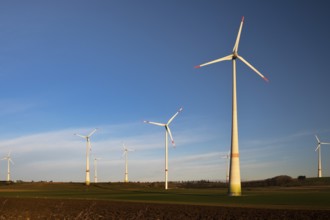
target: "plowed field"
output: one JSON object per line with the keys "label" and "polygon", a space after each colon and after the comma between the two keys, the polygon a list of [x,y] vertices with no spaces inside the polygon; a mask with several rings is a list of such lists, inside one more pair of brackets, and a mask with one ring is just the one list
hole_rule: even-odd
{"label": "plowed field", "polygon": [[246,208],[234,207],[212,206],[190,205],[164,204],[128,202],[103,201],[97,200],[67,199],[53,199],[31,198],[0,198],[0,219],[117,219],[172,219],[238,219],[304,219],[330,219],[330,210],[309,210],[287,209]]}

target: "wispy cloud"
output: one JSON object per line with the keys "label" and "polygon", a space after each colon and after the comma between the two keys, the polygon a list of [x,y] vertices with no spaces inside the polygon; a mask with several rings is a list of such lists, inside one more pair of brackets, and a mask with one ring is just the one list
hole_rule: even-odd
{"label": "wispy cloud", "polygon": [[[10,150],[15,163],[12,174],[15,179],[35,180],[80,181],[84,180],[86,160],[86,140],[73,135],[74,133],[89,134],[95,127],[86,127],[82,128],[71,128],[26,135],[9,139],[0,139],[1,153],[4,157]],[[94,126],[100,128],[91,138],[92,145],[91,156],[91,173],[93,173],[93,157],[102,157],[98,164],[99,181],[123,181],[124,161],[122,157],[122,143],[136,150],[129,153],[129,176],[131,181],[162,181],[164,177],[164,129],[153,129],[138,122],[133,123]],[[219,137],[206,129],[196,127],[191,129],[175,126],[176,149],[169,148],[169,174],[170,180],[185,180],[198,179],[225,180],[227,161],[220,156],[227,154],[227,149],[209,147],[219,145]],[[300,170],[294,164],[301,164],[301,160],[307,158],[298,158],[301,147],[294,144],[296,140],[302,138],[313,139],[313,132],[296,132],[298,133],[273,139],[245,140],[240,148],[241,160],[241,175],[243,179],[252,179],[267,178],[273,175],[283,174],[294,175]],[[308,171],[307,176],[311,176],[313,171],[310,167],[314,156],[311,151],[309,162],[303,165],[303,169]]]}
{"label": "wispy cloud", "polygon": [[35,104],[30,102],[18,100],[10,99],[2,99],[0,102],[1,109],[0,110],[0,116],[2,116],[19,113],[26,111],[34,107],[35,105]]}
{"label": "wispy cloud", "polygon": [[[15,167],[13,171],[13,176],[17,179],[39,180],[40,179],[73,181],[83,181],[84,176],[86,148],[86,141],[79,137],[73,135],[74,133],[87,134],[95,128],[70,128],[59,130],[25,135],[14,138],[0,140],[1,149],[1,153],[5,155],[8,151],[12,151],[12,156],[15,161]],[[162,180],[163,161],[164,149],[163,135],[165,130],[157,130],[141,129],[141,123],[128,123],[123,124],[96,126],[100,129],[91,137],[92,148],[91,153],[91,168],[93,157],[97,156],[102,158],[99,163],[100,174],[100,180],[103,173],[107,178],[102,178],[105,180],[114,180],[118,181],[122,180],[122,170],[124,162],[121,157],[122,153],[122,141],[130,148],[136,149],[129,156],[132,171],[136,170],[132,176],[137,182],[141,179]],[[205,134],[201,131],[194,133],[190,133],[177,128],[177,143],[179,147],[190,146],[206,141],[213,138],[211,134]],[[188,155],[181,160],[179,159],[172,160],[174,164],[184,162],[191,163],[198,158],[206,160],[211,157],[215,157],[211,155]],[[108,174],[101,170],[111,170]]]}
{"label": "wispy cloud", "polygon": [[[295,177],[299,175],[314,176],[316,175],[316,168],[315,164],[316,160],[316,155],[314,151],[314,146],[316,146],[316,141],[314,136],[317,132],[313,130],[305,130],[303,131],[298,131],[294,133],[269,139],[255,139],[245,140],[243,146],[240,151],[241,159],[241,166],[242,176],[247,180],[265,178],[267,178],[278,175],[289,175]],[[320,135],[326,133],[326,131],[319,131]]]}

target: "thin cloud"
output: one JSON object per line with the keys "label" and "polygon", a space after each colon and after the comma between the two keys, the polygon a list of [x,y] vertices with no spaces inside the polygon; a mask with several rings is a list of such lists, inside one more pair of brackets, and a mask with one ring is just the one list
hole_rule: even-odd
{"label": "thin cloud", "polygon": [[[15,164],[13,168],[13,178],[22,179],[72,181],[83,181],[85,173],[86,153],[86,140],[72,135],[76,133],[87,134],[95,128],[73,128],[26,135],[15,138],[0,140],[1,152],[5,156],[10,150]],[[93,157],[102,157],[98,164],[99,180],[108,181],[122,181],[123,177],[124,161],[122,157],[122,143],[136,150],[129,154],[129,175],[131,181],[162,181],[164,177],[164,131],[158,131],[140,128],[141,123],[128,123],[115,125],[95,126],[100,129],[91,137],[92,148],[90,156],[91,172],[93,168]],[[208,179],[212,180],[225,179],[227,161],[221,158],[227,151],[213,150],[208,147],[204,152],[202,147],[208,141],[217,141],[217,137],[207,130],[195,128],[190,131],[177,126],[177,150],[170,150],[169,164],[170,170],[170,180],[185,180]],[[283,164],[290,165],[292,160],[288,147],[298,138],[308,138],[312,132],[305,132],[285,136],[270,140],[248,140],[243,142],[244,146],[241,150],[241,173],[243,179],[254,179],[258,176],[265,177],[279,173],[294,173],[298,169],[283,170]]]}
{"label": "thin cloud", "polygon": [[0,102],[1,109],[0,110],[0,116],[3,116],[13,114],[21,113],[26,111],[36,106],[34,104],[30,102],[6,99],[2,99]]}
{"label": "thin cloud", "polygon": [[[23,179],[25,178],[38,180],[42,179],[55,180],[67,180],[72,178],[72,181],[83,181],[86,150],[86,141],[73,135],[74,133],[87,134],[95,128],[71,128],[60,130],[25,135],[14,138],[0,140],[0,144],[2,147],[2,154],[12,151],[12,156],[16,163],[13,174],[18,179]],[[141,125],[140,123],[127,123],[122,124],[99,126],[94,126],[99,128],[97,132],[91,137],[92,150],[90,155],[91,167],[93,166],[93,157],[100,157],[104,159],[99,162],[100,176],[103,172],[102,169],[107,170],[111,170],[111,180],[121,180],[122,173],[121,171],[124,163],[121,157],[122,153],[122,141],[130,148],[136,149],[129,156],[132,171],[136,170],[135,175],[131,175],[137,182],[140,179],[161,180],[163,175],[158,173],[163,170],[163,151],[164,145],[162,131],[152,131],[140,129],[136,132]],[[179,146],[183,148],[188,145],[198,144],[213,137],[209,135],[204,135],[199,131],[197,136],[192,133],[178,131],[178,140]],[[192,161],[197,158],[201,158],[201,155],[185,157],[183,161]],[[205,159],[209,156],[203,155]],[[25,173],[32,173],[28,175]]]}

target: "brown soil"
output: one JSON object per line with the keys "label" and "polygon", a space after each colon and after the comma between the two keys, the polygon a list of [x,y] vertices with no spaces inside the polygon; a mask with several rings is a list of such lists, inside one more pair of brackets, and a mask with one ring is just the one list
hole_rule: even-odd
{"label": "brown soil", "polygon": [[139,203],[119,202],[92,200],[53,199],[0,198],[0,219],[114,219],[118,220],[123,219],[171,219],[220,219],[282,219],[330,219],[330,210],[304,210],[282,209],[268,209],[229,207],[207,206],[186,205],[164,204]]}

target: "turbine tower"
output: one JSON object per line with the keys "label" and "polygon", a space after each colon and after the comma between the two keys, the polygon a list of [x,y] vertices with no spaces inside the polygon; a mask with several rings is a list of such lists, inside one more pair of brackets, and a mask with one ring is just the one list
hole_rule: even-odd
{"label": "turbine tower", "polygon": [[86,153],[86,178],[85,182],[87,186],[90,185],[90,166],[89,155],[91,148],[90,137],[95,133],[97,129],[94,129],[90,134],[86,136],[78,134],[73,134],[75,135],[83,138],[86,139],[87,144]]}
{"label": "turbine tower", "polygon": [[7,160],[7,182],[10,182],[11,181],[10,174],[10,163],[14,164],[15,163],[11,160],[10,153],[12,152],[9,152],[8,155],[1,159],[3,160]]}
{"label": "turbine tower", "polygon": [[268,82],[268,79],[242,57],[238,55],[238,50],[240,38],[241,33],[244,20],[244,17],[242,17],[238,33],[232,54],[197,66],[194,68],[198,68],[215,63],[228,60],[232,60],[233,74],[232,100],[232,122],[231,145],[230,166],[229,183],[229,187],[228,194],[231,196],[241,196],[241,187],[240,168],[239,155],[238,132],[237,110],[236,75],[236,60],[237,58],[249,67],[261,77]]}
{"label": "turbine tower", "polygon": [[97,177],[97,161],[101,159],[102,158],[94,158],[94,182],[97,183],[98,182]]}
{"label": "turbine tower", "polygon": [[121,156],[125,156],[125,177],[124,181],[125,183],[129,182],[128,179],[128,152],[130,151],[134,151],[133,149],[129,149],[126,147],[124,143],[123,144],[123,155]]}
{"label": "turbine tower", "polygon": [[169,135],[172,142],[172,145],[175,146],[175,145],[169,125],[173,120],[183,109],[182,106],[169,120],[166,124],[156,122],[144,121],[144,123],[152,124],[155,125],[163,127],[165,127],[165,190],[169,189],[168,188],[168,135]]}
{"label": "turbine tower", "polygon": [[318,149],[318,176],[319,178],[322,177],[322,171],[321,156],[321,145],[330,145],[330,143],[323,142],[322,143],[319,139],[317,135],[315,135],[316,139],[318,143],[317,142],[317,146],[315,150],[316,152]]}

